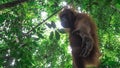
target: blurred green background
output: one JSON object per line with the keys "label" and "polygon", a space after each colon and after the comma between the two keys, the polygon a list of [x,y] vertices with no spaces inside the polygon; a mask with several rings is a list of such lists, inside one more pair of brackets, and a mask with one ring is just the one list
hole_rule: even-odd
{"label": "blurred green background", "polygon": [[84,12],[90,14],[95,21],[97,25],[98,29],[99,44],[102,55],[100,59],[101,61],[100,68],[120,68],[120,0],[14,0],[0,0],[0,68],[72,68],[72,64],[71,51],[69,44],[68,35],[63,30],[60,23],[58,16],[59,13],[61,8],[69,3],[69,5],[71,4],[75,7],[77,11],[82,12]]}

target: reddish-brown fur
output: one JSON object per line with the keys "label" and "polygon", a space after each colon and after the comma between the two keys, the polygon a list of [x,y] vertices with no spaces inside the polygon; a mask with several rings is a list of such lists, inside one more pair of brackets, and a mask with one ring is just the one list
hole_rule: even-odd
{"label": "reddish-brown fur", "polygon": [[[71,9],[67,10],[63,10],[60,14],[60,19],[62,20],[61,18],[66,15],[69,15],[69,17],[67,16],[65,17],[65,21],[62,21],[62,24],[67,24],[67,28],[69,26],[70,29],[69,34],[70,44],[72,49],[73,63],[73,67],[76,68],[86,68],[86,65],[90,64],[91,65],[97,67],[98,67],[99,63],[100,51],[99,53],[98,42],[97,31],[96,33],[97,28],[95,24],[89,15],[82,13],[78,13],[74,11]],[[82,55],[80,55],[83,49],[86,49],[84,50]],[[85,53],[87,52],[86,56],[83,56],[84,52]],[[75,18],[74,22],[73,20],[69,20],[72,19],[73,19],[74,16]],[[86,37],[89,40],[87,41],[86,42]],[[78,32],[76,34],[76,31],[80,31]],[[71,24],[72,22],[72,26]],[[85,42],[85,46],[84,44]]]}

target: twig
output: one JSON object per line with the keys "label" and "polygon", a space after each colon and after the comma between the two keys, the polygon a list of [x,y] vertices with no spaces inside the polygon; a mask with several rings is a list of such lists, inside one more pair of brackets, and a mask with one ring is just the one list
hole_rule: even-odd
{"label": "twig", "polygon": [[50,18],[60,11],[61,10],[63,9],[61,7],[60,9],[56,11],[47,18],[41,22],[39,23],[37,23],[39,24],[34,27],[29,31],[26,33],[28,34],[39,26],[45,22]]}
{"label": "twig", "polygon": [[[47,18],[41,22],[39,23],[37,23],[39,24],[34,27],[29,31],[26,33],[28,34],[36,28],[45,22],[50,18],[56,14],[64,8],[65,7],[61,7],[60,9],[56,11]],[[71,1],[67,4],[69,4],[73,1]]]}
{"label": "twig", "polygon": [[110,5],[111,8],[119,12],[120,14],[120,10],[116,8],[112,5]]}

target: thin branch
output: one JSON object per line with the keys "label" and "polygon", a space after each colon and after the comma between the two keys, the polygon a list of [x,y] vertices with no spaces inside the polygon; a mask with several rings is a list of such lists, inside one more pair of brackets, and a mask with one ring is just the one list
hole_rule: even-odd
{"label": "thin branch", "polygon": [[15,1],[3,4],[0,5],[0,10],[8,8],[13,7],[24,2],[28,1],[30,0],[19,0]]}
{"label": "thin branch", "polygon": [[[31,30],[27,32],[27,35],[31,32],[36,28],[45,22],[50,18],[56,14],[64,8],[65,7],[62,7],[56,11],[47,18],[41,22],[39,23],[37,24],[39,25],[37,25],[31,29]],[[72,3],[72,0],[69,2],[67,3],[70,4]]]}
{"label": "thin branch", "polygon": [[56,11],[47,18],[41,22],[39,23],[29,31],[26,33],[28,34],[38,27],[39,26],[45,22],[50,18],[56,14],[63,9],[61,7],[60,9]]}
{"label": "thin branch", "polygon": [[[27,35],[39,26],[45,22],[50,18],[56,14],[64,8],[65,7],[62,7],[56,11],[47,18],[41,22],[39,23],[37,24],[39,25],[37,25],[31,29],[31,30],[27,32]],[[73,2],[71,1],[69,2],[67,3],[69,4]]]}
{"label": "thin branch", "polygon": [[116,8],[112,5],[110,7],[115,10],[119,12],[120,14],[120,10]]}
{"label": "thin branch", "polygon": [[[39,23],[37,23],[39,24],[34,27],[24,35],[27,35],[25,36],[29,35],[30,31],[31,32],[38,27],[49,19],[56,14],[63,9],[63,7],[61,8],[60,9],[56,11],[47,18],[41,22]],[[19,47],[21,47],[25,46],[25,44],[23,44]]]}
{"label": "thin branch", "polygon": [[[37,24],[39,25],[37,25],[30,30],[25,34],[25,36],[29,35],[30,31],[31,32],[38,27],[49,19],[60,11],[65,7],[62,7],[56,11],[47,18],[41,22],[39,23]],[[24,44],[19,47],[21,47],[25,46],[25,44]],[[70,4],[72,2],[70,1],[68,4]],[[17,40],[12,41],[15,42]]]}

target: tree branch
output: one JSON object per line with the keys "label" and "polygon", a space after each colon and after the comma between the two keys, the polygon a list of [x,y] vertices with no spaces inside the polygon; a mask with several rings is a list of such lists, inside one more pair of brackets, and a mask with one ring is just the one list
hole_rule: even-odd
{"label": "tree branch", "polygon": [[[50,18],[56,14],[64,8],[65,7],[62,7],[56,11],[47,18],[41,22],[39,23],[37,24],[39,25],[37,25],[27,32],[27,35],[39,26],[45,22]],[[73,2],[71,1],[69,2],[67,3],[69,4]]]}
{"label": "tree branch", "polygon": [[62,10],[63,7],[61,8],[60,9],[56,11],[47,18],[41,22],[39,23],[29,31],[26,33],[28,34],[38,27],[39,26],[45,22],[50,18],[56,14],[61,10]]}
{"label": "tree branch", "polygon": [[15,1],[3,4],[0,5],[0,10],[7,8],[13,7],[24,2],[25,2],[30,0],[19,0]]}
{"label": "tree branch", "polygon": [[120,13],[120,10],[116,8],[112,5],[110,5],[110,7]]}

